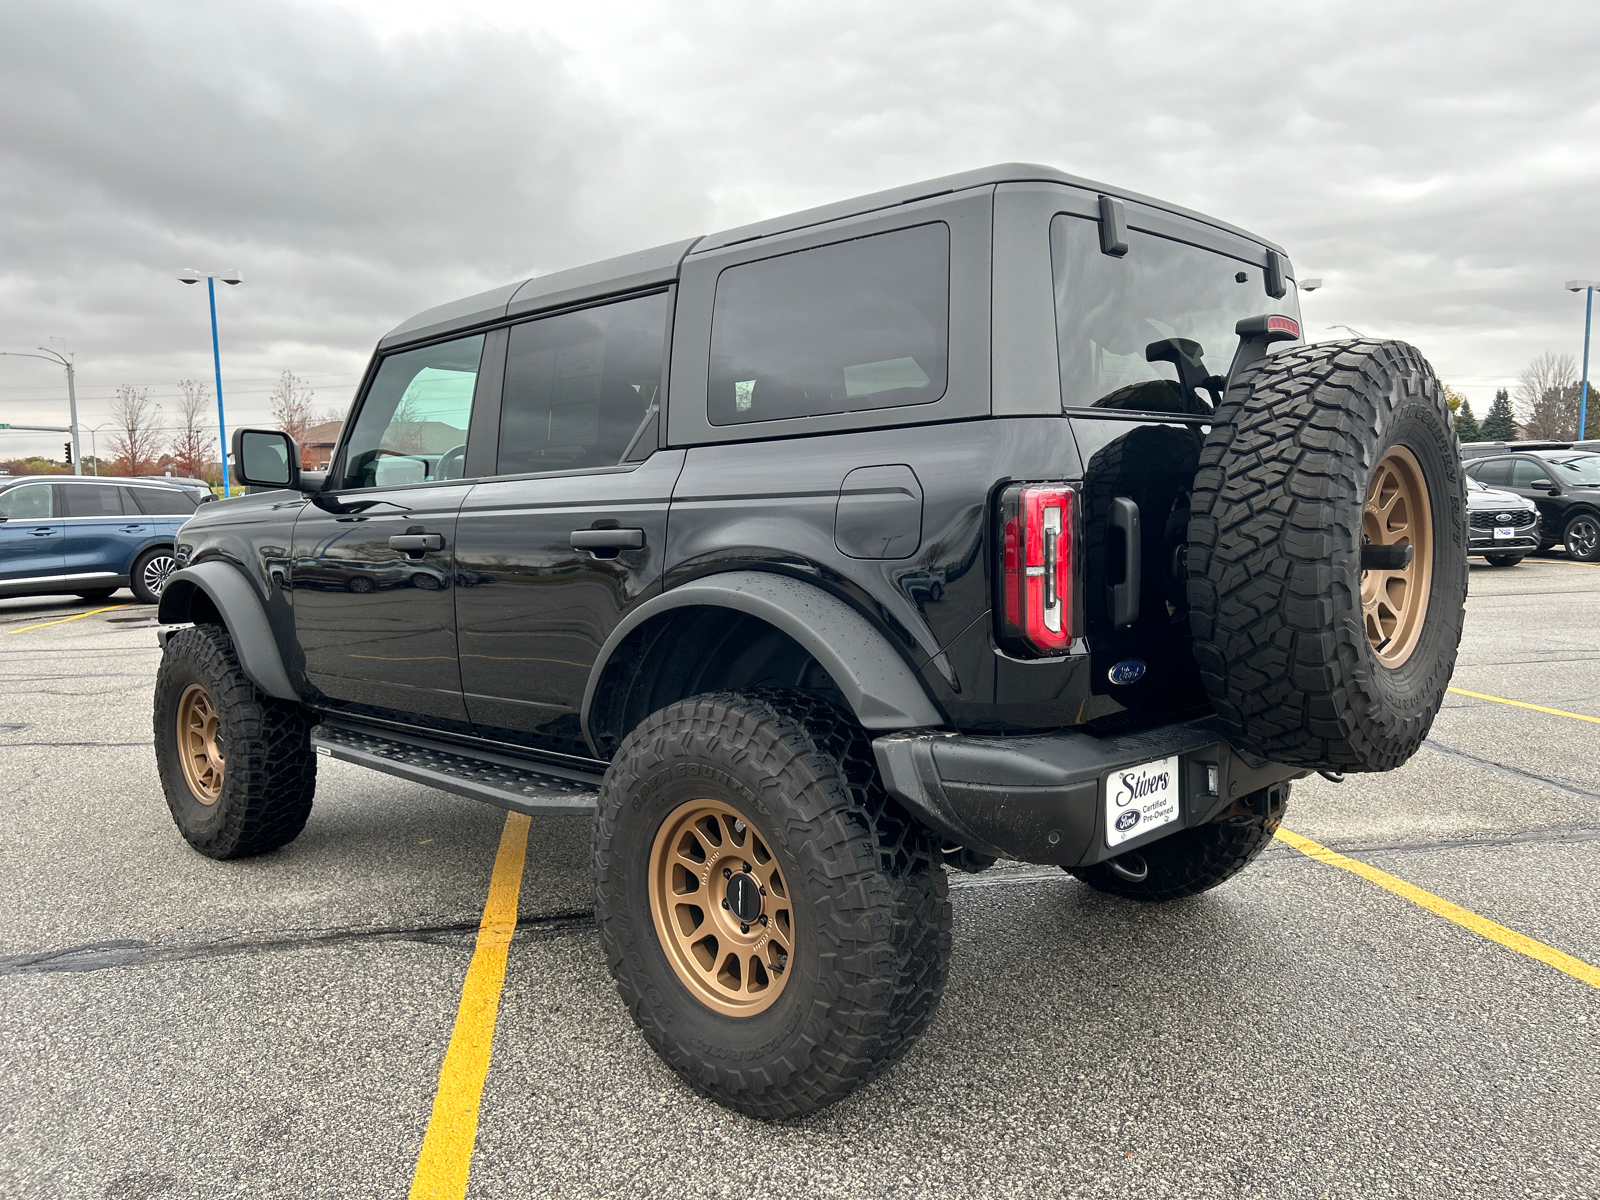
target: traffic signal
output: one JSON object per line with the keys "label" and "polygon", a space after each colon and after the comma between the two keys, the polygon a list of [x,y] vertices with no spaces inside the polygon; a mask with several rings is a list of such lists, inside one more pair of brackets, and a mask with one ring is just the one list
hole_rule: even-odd
{"label": "traffic signal", "polygon": [[71,466],[73,462],[72,451],[72,444],[69,440],[64,447],[64,463]]}

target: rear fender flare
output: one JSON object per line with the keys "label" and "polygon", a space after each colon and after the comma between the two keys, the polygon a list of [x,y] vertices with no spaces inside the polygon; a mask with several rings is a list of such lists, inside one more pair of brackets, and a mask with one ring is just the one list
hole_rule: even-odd
{"label": "rear fender flare", "polygon": [[619,647],[646,622],[671,610],[692,607],[721,607],[756,617],[788,635],[819,663],[839,689],[857,720],[868,730],[885,731],[944,726],[946,722],[913,669],[875,625],[853,607],[810,582],[761,571],[732,571],[692,580],[655,597],[630,612],[606,640],[591,670],[581,708],[583,734],[596,755],[601,754],[589,721],[605,669]]}
{"label": "rear fender flare", "polygon": [[245,674],[264,692],[279,699],[296,701],[300,698],[291,683],[260,596],[244,572],[226,561],[212,560],[182,568],[171,575],[159,601],[158,618],[162,625],[189,624],[195,595],[202,592],[212,603],[233,641]]}

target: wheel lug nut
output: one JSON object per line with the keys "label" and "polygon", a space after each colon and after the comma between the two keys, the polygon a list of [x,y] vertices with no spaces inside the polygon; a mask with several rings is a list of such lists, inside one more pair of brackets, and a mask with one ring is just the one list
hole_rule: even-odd
{"label": "wheel lug nut", "polygon": [[725,879],[731,879],[733,873],[732,873],[731,869],[725,867],[723,870],[723,874]]}
{"label": "wheel lug nut", "polygon": [[729,901],[725,897],[721,902],[723,909],[729,909],[730,907]]}
{"label": "wheel lug nut", "polygon": [[752,867],[750,863],[746,862],[743,865],[743,872],[749,875],[752,871]]}
{"label": "wheel lug nut", "polygon": [[759,891],[760,895],[764,896],[767,895],[767,891],[764,886],[760,886]]}
{"label": "wheel lug nut", "polygon": [[769,918],[767,914],[762,914],[759,918],[760,924],[766,927],[769,923]]}
{"label": "wheel lug nut", "polygon": [[740,927],[741,933],[748,933],[750,929],[749,924],[741,921]]}

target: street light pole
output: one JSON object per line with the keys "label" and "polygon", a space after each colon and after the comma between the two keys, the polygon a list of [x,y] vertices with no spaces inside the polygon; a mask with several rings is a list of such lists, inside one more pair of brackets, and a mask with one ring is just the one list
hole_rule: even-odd
{"label": "street light pole", "polygon": [[[227,284],[236,285],[242,282],[237,271],[227,271],[222,273],[207,272],[205,276],[207,283],[212,336],[221,452],[221,471],[224,499],[230,496],[228,461],[228,443],[225,422],[220,362],[220,356],[215,299],[214,280],[219,277]],[[178,274],[179,281],[188,284],[197,283],[202,276],[197,270],[185,269]]]}
{"label": "street light pole", "polygon": [[0,352],[8,356],[33,357],[56,362],[65,367],[69,394],[70,432],[74,473],[81,475],[81,448],[79,440],[78,419],[75,392],[75,380],[74,365],[70,355],[64,355],[45,347],[39,347],[43,354],[36,354],[16,352]]}
{"label": "street light pole", "polygon": [[1582,383],[1580,397],[1580,410],[1576,440],[1584,440],[1586,432],[1586,415],[1588,384],[1588,371],[1593,297],[1596,281],[1570,280],[1564,286],[1571,291],[1585,290],[1586,294],[1585,328],[1582,370]]}

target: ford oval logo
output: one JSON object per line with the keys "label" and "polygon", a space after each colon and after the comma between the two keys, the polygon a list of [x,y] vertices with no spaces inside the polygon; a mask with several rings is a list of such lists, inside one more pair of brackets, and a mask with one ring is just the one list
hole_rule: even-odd
{"label": "ford oval logo", "polygon": [[1140,819],[1140,812],[1136,809],[1128,809],[1121,813],[1115,821],[1115,827],[1118,831],[1125,832],[1133,828]]}
{"label": "ford oval logo", "polygon": [[1108,672],[1108,680],[1115,685],[1125,685],[1137,682],[1145,675],[1146,665],[1143,661],[1135,659],[1128,659],[1113,665]]}

